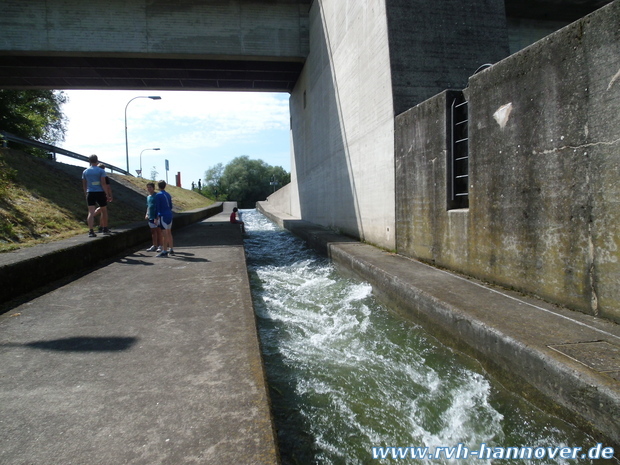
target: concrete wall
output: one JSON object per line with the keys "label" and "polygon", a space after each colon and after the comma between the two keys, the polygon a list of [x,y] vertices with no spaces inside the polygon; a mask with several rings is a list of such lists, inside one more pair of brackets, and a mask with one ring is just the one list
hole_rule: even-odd
{"label": "concrete wall", "polygon": [[450,101],[450,92],[444,92],[400,115],[396,123],[396,147],[397,251],[402,254],[535,295],[570,308],[620,321],[620,208],[620,54],[620,1],[617,1],[470,78],[465,94],[469,99],[470,209],[446,211],[446,108]]}
{"label": "concrete wall", "polygon": [[531,45],[558,30],[575,21],[561,21],[528,19],[518,18],[508,18],[507,23],[509,42],[510,53],[513,54]]}
{"label": "concrete wall", "polygon": [[466,85],[467,79],[480,64],[505,57],[509,53],[501,1],[471,1],[467,3],[451,0],[439,4],[425,1],[372,0],[344,1],[318,0],[312,3],[310,14],[310,54],[290,101],[293,149],[291,197],[295,199],[287,213],[389,249],[395,248],[394,185],[394,115],[451,85]]}
{"label": "concrete wall", "polygon": [[438,2],[424,0],[386,0],[391,73],[395,116],[445,89],[465,87],[468,79],[480,65],[496,62],[508,56],[509,52],[504,0],[479,1],[445,0]]}
{"label": "concrete wall", "polygon": [[292,185],[293,184],[289,183],[268,197],[267,196],[267,200],[272,207],[281,212],[285,212],[289,214],[292,209],[292,198],[291,193]]}
{"label": "concrete wall", "polygon": [[[384,1],[363,0],[355,2],[314,1],[310,13],[310,53],[305,67],[290,100],[294,157],[292,182],[299,198],[299,205],[291,211],[293,215],[340,230],[344,233],[393,247],[393,179],[393,113],[387,27]],[[374,220],[365,222],[361,218]]]}
{"label": "concrete wall", "polygon": [[212,56],[227,58],[243,56],[252,57],[307,56],[307,6],[300,1],[282,0],[191,1],[147,0],[29,0],[29,1],[7,1],[0,16],[0,49],[16,53],[23,51],[33,54],[84,53],[91,55],[98,53],[112,54],[154,54],[158,56],[175,57],[194,55],[205,58]]}

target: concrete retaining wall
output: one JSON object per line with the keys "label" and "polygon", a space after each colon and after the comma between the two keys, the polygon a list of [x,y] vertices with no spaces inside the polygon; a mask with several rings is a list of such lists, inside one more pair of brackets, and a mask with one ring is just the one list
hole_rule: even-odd
{"label": "concrete retaining wall", "polygon": [[293,188],[293,184],[289,183],[278,190],[267,198],[270,204],[277,210],[291,215],[294,208],[292,204],[293,200],[292,192]]}
{"label": "concrete retaining wall", "polygon": [[[299,203],[291,208],[291,214],[319,224],[336,228],[351,236],[367,238],[376,242],[393,246],[393,196],[377,194],[393,192],[393,115],[387,26],[384,1],[363,0],[358,2],[313,2],[310,12],[310,54],[290,100],[293,151],[292,174],[292,191],[298,194]],[[374,218],[374,221],[364,223],[364,218]]]}
{"label": "concrete retaining wall", "polygon": [[394,220],[394,115],[450,86],[465,86],[468,78],[480,64],[501,59],[508,54],[503,1],[469,1],[465,7],[460,0],[437,2],[402,0],[361,0],[354,2],[314,1],[310,11],[310,53],[290,100],[293,151],[291,192],[292,196],[290,214],[392,250],[395,245]]}
{"label": "concrete retaining wall", "polygon": [[[79,272],[121,252],[150,240],[150,231],[145,222],[141,222],[114,229],[113,235],[101,236],[96,239],[89,238],[84,235],[73,237],[65,240],[23,249],[15,252],[9,252],[0,256],[0,302],[4,302],[36,289],[49,283]],[[174,229],[178,229],[215,215],[222,211],[224,204],[218,203],[205,208],[175,214]]]}
{"label": "concrete retaining wall", "polygon": [[469,209],[447,211],[446,159],[447,155],[446,115],[451,93],[445,92],[413,108],[396,118],[396,248],[399,253],[543,298],[579,311],[620,321],[620,207],[620,53],[620,1],[616,1],[471,78],[465,93],[469,101],[469,152],[470,158]]}

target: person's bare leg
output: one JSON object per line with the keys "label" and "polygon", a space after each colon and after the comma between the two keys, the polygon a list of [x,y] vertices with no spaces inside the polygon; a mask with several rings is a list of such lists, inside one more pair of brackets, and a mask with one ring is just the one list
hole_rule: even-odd
{"label": "person's bare leg", "polygon": [[88,211],[87,222],[89,229],[93,229],[94,225],[95,211],[96,207],[94,205],[92,206],[88,206]]}
{"label": "person's bare leg", "polygon": [[158,242],[154,243],[154,244],[163,249],[163,237],[161,228],[157,227],[159,228],[155,228],[156,234],[156,241]]}
{"label": "person's bare leg", "polygon": [[108,227],[108,217],[107,206],[105,207],[100,207],[101,217],[100,222],[100,226],[106,228],[104,227]]}
{"label": "person's bare leg", "polygon": [[172,244],[171,239],[170,229],[167,229],[163,230],[163,239],[164,243],[163,250],[166,251],[173,247],[170,245]]}

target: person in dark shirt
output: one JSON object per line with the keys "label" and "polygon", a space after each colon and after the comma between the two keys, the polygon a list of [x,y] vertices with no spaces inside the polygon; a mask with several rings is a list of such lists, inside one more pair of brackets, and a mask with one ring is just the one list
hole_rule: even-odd
{"label": "person in dark shirt", "polygon": [[156,224],[162,229],[162,251],[156,256],[161,257],[167,257],[169,254],[174,255],[173,244],[173,240],[171,230],[173,218],[172,203],[172,196],[165,190],[166,186],[166,182],[162,180],[158,182],[159,191],[155,196],[155,203],[157,214]]}

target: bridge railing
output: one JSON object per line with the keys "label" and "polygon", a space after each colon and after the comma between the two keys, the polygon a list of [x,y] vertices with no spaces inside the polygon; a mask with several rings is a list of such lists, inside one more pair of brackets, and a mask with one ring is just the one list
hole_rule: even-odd
{"label": "bridge railing", "polygon": [[[0,131],[0,139],[42,149],[54,154],[59,154],[80,160],[89,163],[88,157],[77,153],[66,150],[62,148],[30,139],[20,137],[5,131]],[[111,170],[123,174],[133,176],[125,170],[101,161],[105,166]],[[6,141],[2,144],[6,147]]]}

